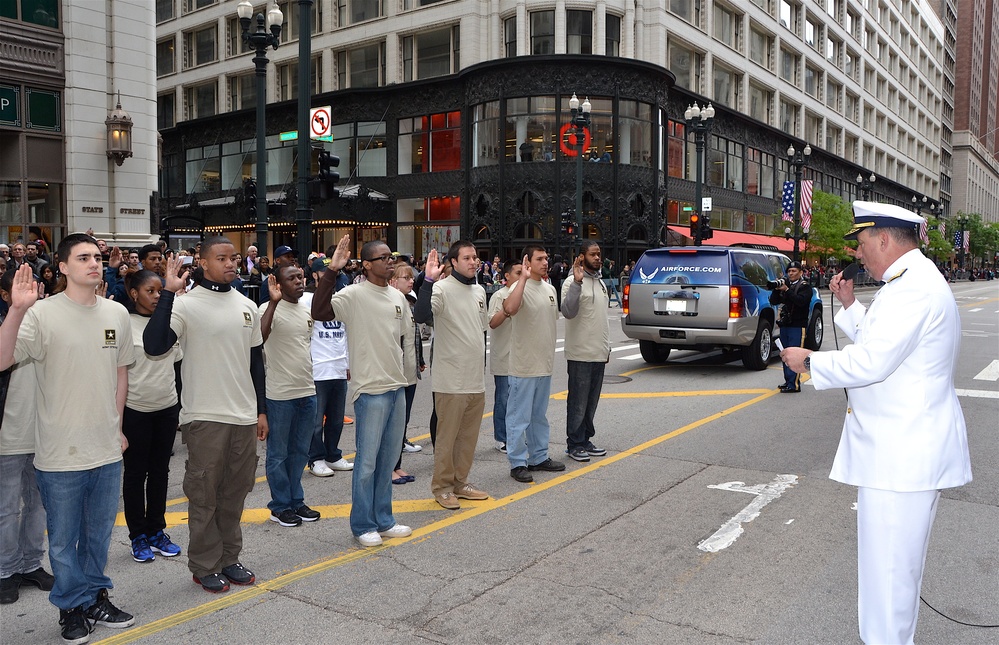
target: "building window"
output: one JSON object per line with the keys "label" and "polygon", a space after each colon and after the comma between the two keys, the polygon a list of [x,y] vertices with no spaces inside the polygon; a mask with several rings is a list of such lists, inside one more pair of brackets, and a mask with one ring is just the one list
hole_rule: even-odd
{"label": "building window", "polygon": [[256,106],[256,79],[255,74],[246,74],[238,76],[232,76],[227,79],[229,102],[229,110],[233,111],[252,107]]}
{"label": "building window", "polygon": [[780,14],[779,16],[781,25],[793,33],[798,34],[798,24],[799,6],[793,3],[789,0],[780,0]]}
{"label": "building window", "polygon": [[221,169],[220,146],[215,145],[193,148],[185,150],[185,185],[187,194],[193,194],[220,190],[222,184],[221,177]]}
{"label": "building window", "polygon": [[780,122],[779,126],[782,131],[795,136],[798,131],[799,107],[786,101],[782,100],[780,104]]}
{"label": "building window", "polygon": [[[472,132],[473,139],[472,144],[473,156],[472,163],[474,167],[498,165],[500,153],[499,101],[495,101],[475,106]],[[400,174],[403,169],[403,162],[400,158]]]}
{"label": "building window", "polygon": [[826,40],[826,59],[835,65],[838,63],[840,51],[842,50],[842,43],[835,39],[827,37]]}
{"label": "building window", "polygon": [[806,94],[815,98],[818,98],[819,84],[821,77],[821,71],[811,67],[810,65],[805,65],[804,88]]}
{"label": "building window", "polygon": [[751,84],[749,89],[750,93],[749,100],[750,106],[749,115],[753,118],[770,125],[772,112],[773,98],[773,93],[770,91]]}
{"label": "building window", "polygon": [[850,78],[856,80],[857,77],[858,61],[857,55],[848,49],[845,53],[843,69],[845,74]]}
{"label": "building window", "polygon": [[774,174],[775,168],[773,155],[753,148],[747,148],[747,182],[746,193],[770,198],[774,198]]}
{"label": "building window", "polygon": [[60,0],[3,0],[0,4],[0,18],[8,18],[46,27],[59,28],[59,18]]}
{"label": "building window", "polygon": [[160,77],[174,73],[176,70],[175,38],[171,38],[167,40],[158,42],[156,48],[157,77]]}
{"label": "building window", "polygon": [[187,120],[212,116],[217,113],[217,82],[213,81],[206,84],[185,88],[185,114]]}
{"label": "building window", "polygon": [[184,34],[185,42],[185,61],[184,68],[187,69],[213,62],[217,60],[217,49],[216,45],[217,25],[212,25],[208,27]]}
{"label": "building window", "polygon": [[[238,17],[229,17],[226,22],[227,38],[227,56],[231,57],[243,54],[250,53],[252,49],[248,41],[242,37],[242,28],[240,23]],[[250,29],[255,31],[255,26]]]}
{"label": "building window", "polygon": [[458,45],[460,41],[459,27],[455,26],[405,37],[403,43],[404,80],[409,81],[446,75],[458,70]]}
{"label": "building window", "polygon": [[701,0],[669,0],[669,11],[677,15],[687,22],[693,25],[698,26],[700,22]]}
{"label": "building window", "polygon": [[686,142],[685,123],[669,120],[667,124],[667,156],[665,165],[669,177],[689,178],[686,161]]}
{"label": "building window", "polygon": [[[298,98],[298,82],[299,72],[297,59],[296,61],[277,66],[279,90],[278,100],[284,101]],[[321,56],[314,56],[311,61],[310,95],[315,95],[319,93],[321,87],[322,71]]]}
{"label": "building window", "polygon": [[695,92],[700,92],[701,82],[702,58],[700,54],[685,47],[671,42],[669,46],[669,67],[676,77],[676,85]]}
{"label": "building window", "polygon": [[[299,39],[300,20],[301,22],[299,0],[287,0],[278,4],[284,18],[281,34],[281,41],[283,43]],[[314,1],[312,6],[310,26],[311,35],[315,35],[321,32],[322,22],[322,2],[318,1]]]}
{"label": "building window", "polygon": [[823,146],[822,129],[823,119],[819,116],[811,114],[806,114],[806,122],[805,139],[816,146]]}
{"label": "building window", "polygon": [[593,33],[592,22],[592,11],[566,10],[566,51],[570,54],[592,54],[592,39]]}
{"label": "building window", "polygon": [[517,56],[517,20],[515,16],[504,20],[504,30],[505,52],[506,57],[513,57]]}
{"label": "building window", "polygon": [[166,21],[175,17],[175,4],[176,0],[156,0],[156,19],[157,23]]}
{"label": "building window", "polygon": [[619,103],[619,119],[618,128],[620,135],[620,147],[617,158],[612,160],[619,163],[650,168],[652,164],[653,105],[641,102],[621,99]]}
{"label": "building window", "polygon": [[781,61],[780,74],[781,78],[797,86],[797,74],[799,67],[799,58],[797,54],[785,49],[781,49]]}
{"label": "building window", "polygon": [[839,154],[839,149],[842,132],[839,128],[828,126],[826,130],[826,134],[825,149],[835,154]]}
{"label": "building window", "polygon": [[336,0],[337,6],[338,26],[343,27],[365,21],[380,17],[382,14],[382,0]]}
{"label": "building window", "polygon": [[620,56],[621,30],[621,17],[611,14],[605,14],[605,54],[609,56]]}
{"label": "building window", "polygon": [[839,103],[842,86],[827,77],[825,102],[828,107],[836,111],[839,111]]}
{"label": "building window", "polygon": [[530,13],[531,25],[531,53],[535,55],[547,55],[555,53],[555,11],[540,11]]}
{"label": "building window", "polygon": [[767,69],[771,69],[772,45],[772,37],[768,34],[754,28],[751,29],[750,44],[750,59],[760,65]]}
{"label": "building window", "polygon": [[[554,160],[559,153],[558,133],[560,125],[555,95],[550,95],[512,98],[506,101],[506,119],[503,139],[504,143],[503,155],[506,162],[537,162]],[[595,131],[595,127],[591,126],[591,132]]]}
{"label": "building window", "polygon": [[739,35],[741,23],[741,16],[717,4],[714,7],[713,26],[714,38],[732,48],[737,49],[739,45]]}
{"label": "building window", "polygon": [[400,175],[405,174],[459,170],[461,166],[461,128],[460,111],[418,117],[399,120],[399,148],[398,171]]}
{"label": "building window", "polygon": [[739,191],[743,190],[743,144],[720,137],[712,135],[707,157],[707,184]]}
{"label": "building window", "polygon": [[404,0],[403,10],[409,10],[417,7],[421,7],[431,5],[445,0]]}
{"label": "building window", "polygon": [[175,105],[175,93],[170,93],[157,96],[157,129],[164,129],[172,127],[176,124]]}
{"label": "building window", "polygon": [[385,84],[385,43],[383,42],[347,51],[341,51],[336,53],[338,82],[338,89],[345,89],[349,87],[377,87]]}
{"label": "building window", "polygon": [[804,39],[806,44],[817,51],[820,51],[819,45],[821,36],[821,27],[817,24],[807,18],[805,21],[805,30]]}
{"label": "building window", "polygon": [[184,0],[184,12],[187,13],[216,4],[217,0]]}
{"label": "building window", "polygon": [[845,96],[844,105],[844,116],[852,122],[857,123],[858,121],[858,111],[859,99],[857,96],[847,92]]}
{"label": "building window", "polygon": [[722,67],[716,63],[713,75],[714,96],[714,100],[718,103],[736,108],[738,108],[739,104],[741,84],[741,75]]}

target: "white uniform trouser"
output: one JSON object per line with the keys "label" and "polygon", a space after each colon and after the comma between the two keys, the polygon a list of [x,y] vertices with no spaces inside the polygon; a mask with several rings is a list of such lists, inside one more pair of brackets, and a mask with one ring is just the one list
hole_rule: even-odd
{"label": "white uniform trouser", "polygon": [[861,487],[858,491],[858,608],[860,635],[866,645],[912,645],[918,613],[921,581],[932,525],[940,495],[940,491],[897,492]]}

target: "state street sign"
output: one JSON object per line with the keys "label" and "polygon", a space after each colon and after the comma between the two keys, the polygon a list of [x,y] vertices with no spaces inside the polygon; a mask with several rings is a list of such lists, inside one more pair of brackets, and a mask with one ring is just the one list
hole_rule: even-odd
{"label": "state street sign", "polygon": [[331,117],[331,106],[322,106],[324,107],[312,108],[310,111],[310,138],[315,139],[330,136],[332,128]]}

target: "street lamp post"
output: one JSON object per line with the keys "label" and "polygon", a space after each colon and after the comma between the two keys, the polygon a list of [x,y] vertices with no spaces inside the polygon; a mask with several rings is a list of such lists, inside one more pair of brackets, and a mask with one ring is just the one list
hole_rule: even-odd
{"label": "street lamp post", "polygon": [[268,219],[266,197],[267,178],[266,173],[266,124],[265,120],[267,48],[277,49],[284,16],[277,6],[271,7],[266,16],[266,25],[270,33],[265,28],[265,18],[263,14],[256,14],[256,32],[250,32],[253,6],[249,0],[243,0],[236,7],[241,26],[243,40],[256,50],[254,58],[256,82],[256,171],[257,200],[256,221],[257,248],[260,255],[267,255],[267,241]]}
{"label": "street lamp post", "polygon": [[297,229],[296,246],[300,257],[300,261],[304,263],[312,247],[312,221],[313,211],[308,187],[311,171],[311,137],[304,134],[311,132],[309,120],[311,101],[311,24],[313,0],[298,0],[299,15],[298,104],[297,127],[299,135],[297,142],[298,170],[296,220]]}
{"label": "street lamp post", "polygon": [[710,102],[703,110],[696,102],[685,110],[684,115],[687,131],[695,134],[696,160],[696,173],[694,214],[695,212],[697,217],[697,224],[694,228],[694,246],[700,246],[702,241],[702,234],[704,227],[702,208],[702,195],[704,160],[703,162],[705,144],[714,118],[715,111]]}
{"label": "street lamp post", "polygon": [[[577,226],[581,226],[583,191],[583,155],[591,120],[591,105],[587,97],[581,105],[574,92],[569,102],[571,115],[572,133],[575,138],[576,150],[576,216],[573,221]],[[573,250],[573,239],[569,240],[571,254]]]}
{"label": "street lamp post", "polygon": [[795,183],[795,200],[793,216],[794,234],[793,261],[800,261],[799,243],[801,238],[801,232],[800,228],[801,220],[801,185],[803,169],[807,164],[808,158],[811,153],[810,145],[806,143],[803,149],[797,150],[792,143],[787,150],[787,155],[789,163],[794,169],[796,182]]}
{"label": "street lamp post", "polygon": [[856,181],[860,190],[861,197],[863,201],[870,201],[872,194],[874,185],[876,181],[876,176],[872,171],[869,178],[865,178],[862,174],[858,174]]}
{"label": "street lamp post", "polygon": [[928,197],[924,195],[921,200],[914,195],[911,200],[916,209],[917,216],[921,216],[922,210],[928,206]]}

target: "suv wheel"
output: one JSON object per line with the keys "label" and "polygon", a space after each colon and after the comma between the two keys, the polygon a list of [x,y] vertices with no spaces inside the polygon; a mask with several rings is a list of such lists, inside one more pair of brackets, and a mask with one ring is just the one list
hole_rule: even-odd
{"label": "suv wheel", "polygon": [[761,318],[756,335],[749,346],[743,347],[742,354],[743,363],[746,368],[757,371],[766,369],[773,350],[772,337],[772,324],[766,319]]}
{"label": "suv wheel", "polygon": [[652,341],[644,340],[639,341],[640,352],[645,362],[652,364],[661,364],[667,362],[668,357],[670,352],[670,348],[658,344]]}
{"label": "suv wheel", "polygon": [[805,347],[814,351],[817,351],[821,349],[824,333],[823,321],[822,316],[822,312],[820,308],[816,307],[813,311],[806,330]]}

